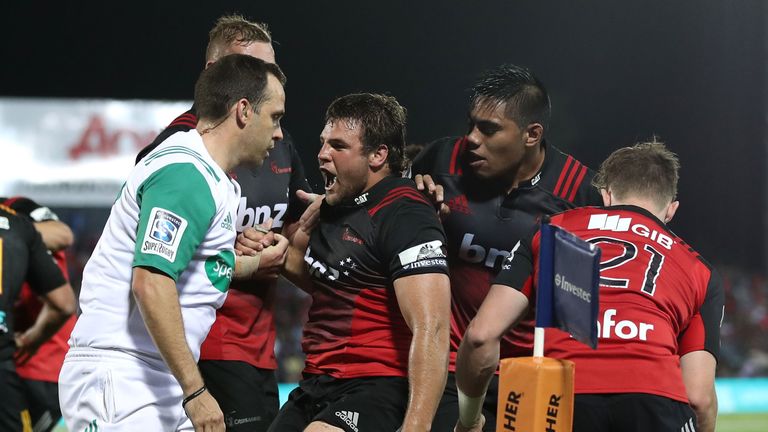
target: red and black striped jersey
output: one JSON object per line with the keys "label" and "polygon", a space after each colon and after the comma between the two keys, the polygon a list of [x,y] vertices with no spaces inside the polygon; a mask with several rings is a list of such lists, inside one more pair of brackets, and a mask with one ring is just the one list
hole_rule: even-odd
{"label": "red and black striped jersey", "polygon": [[[719,328],[723,313],[724,293],[719,276],[703,258],[648,211],[634,206],[576,208],[553,216],[550,222],[600,247],[602,252],[600,278],[600,311],[598,317],[598,348],[594,350],[556,329],[546,329],[545,356],[573,360],[576,365],[575,393],[649,393],[687,402],[678,356],[694,350],[707,350],[717,357],[719,350]],[[503,266],[494,283],[519,289],[530,298],[534,297],[540,237],[537,230],[533,236],[523,240]]]}
{"label": "red and black striped jersey", "polygon": [[14,323],[15,319],[14,304],[18,297],[25,281],[29,283],[30,287],[36,294],[41,296],[66,283],[64,277],[54,261],[47,251],[41,237],[30,220],[17,214],[14,210],[0,203],[0,361],[11,359],[15,349],[14,338]]}
{"label": "red and black striped jersey", "polygon": [[[540,216],[586,205],[602,205],[602,200],[597,190],[590,185],[595,173],[572,157],[563,153],[553,146],[545,144],[545,159],[541,168],[531,179],[522,183],[510,193],[491,182],[475,178],[466,165],[467,137],[441,139],[428,145],[415,160],[411,170],[413,174],[428,174],[444,187],[446,204],[451,208],[451,213],[443,222],[447,238],[450,269],[452,302],[450,371],[455,370],[455,357],[461,340],[471,320],[476,314],[490,287],[491,282],[517,241],[534,229]],[[502,341],[501,354],[503,358],[532,355],[533,324],[530,316],[517,327],[513,335],[506,336]]]}
{"label": "red and black striped jersey", "polygon": [[[216,320],[201,348],[201,360],[231,360],[242,361],[263,369],[277,369],[274,351],[276,332],[273,313],[274,307],[276,282],[243,282],[233,281],[224,305],[217,310]],[[297,190],[311,192],[300,157],[289,134],[284,131],[284,139],[278,142],[260,167],[237,167],[229,174],[241,185],[241,199],[238,208],[235,228],[239,232],[272,219],[272,230],[280,233],[286,223],[297,221],[307,206],[295,195]],[[158,136],[153,142],[139,153],[137,161],[159,144],[176,132],[184,132],[196,127],[198,120],[194,106],[190,110],[177,117]]]}
{"label": "red and black striped jersey", "polygon": [[392,284],[399,277],[429,273],[449,273],[444,252],[445,237],[434,208],[411,180],[397,177],[387,177],[353,200],[333,206],[322,204],[318,226],[313,230],[305,257],[312,279],[312,302],[305,327],[302,345],[307,355],[305,373],[330,375],[339,378],[350,378],[370,376],[407,376],[407,363],[412,334],[401,313]]}

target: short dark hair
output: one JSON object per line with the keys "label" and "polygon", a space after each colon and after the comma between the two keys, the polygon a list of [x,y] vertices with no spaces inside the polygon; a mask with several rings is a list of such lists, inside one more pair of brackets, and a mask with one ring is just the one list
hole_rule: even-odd
{"label": "short dark hair", "polygon": [[406,140],[406,121],[407,111],[394,97],[380,94],[359,93],[343,96],[333,101],[327,109],[325,119],[327,123],[342,120],[358,121],[361,127],[361,138],[364,152],[370,153],[382,144],[388,146],[388,153],[387,162],[391,171],[400,174],[404,169],[404,151]]}
{"label": "short dark hair", "polygon": [[206,49],[206,59],[215,61],[222,47],[235,43],[246,45],[256,42],[271,43],[272,39],[270,33],[266,24],[249,21],[239,14],[221,16],[216,22],[214,26],[209,33],[209,42]]}
{"label": "short dark hair", "polygon": [[616,150],[602,163],[598,172],[593,181],[593,185],[600,189],[608,189],[620,199],[624,198],[629,195],[638,195],[652,199],[660,207],[674,200],[677,194],[677,187],[680,165],[678,157],[661,142],[654,137],[652,140]]}
{"label": "short dark hair", "polygon": [[242,98],[248,99],[256,112],[267,97],[266,90],[268,74],[272,74],[284,85],[286,80],[285,76],[278,66],[247,55],[233,54],[224,57],[202,72],[195,86],[195,99],[194,104],[199,118],[217,121],[227,116],[232,105]]}
{"label": "short dark hair", "polygon": [[545,87],[527,68],[510,64],[505,64],[485,72],[473,86],[470,102],[470,109],[482,107],[492,107],[497,105],[506,104],[505,113],[508,118],[516,122],[519,127],[523,128],[532,123],[539,123],[547,129],[551,112],[550,100]]}

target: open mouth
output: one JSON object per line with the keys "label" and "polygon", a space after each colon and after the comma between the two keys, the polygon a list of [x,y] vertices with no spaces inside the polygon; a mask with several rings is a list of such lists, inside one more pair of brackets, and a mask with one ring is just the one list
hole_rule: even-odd
{"label": "open mouth", "polygon": [[321,171],[325,179],[325,190],[328,190],[332,188],[336,183],[337,177],[333,174],[326,170],[321,169]]}

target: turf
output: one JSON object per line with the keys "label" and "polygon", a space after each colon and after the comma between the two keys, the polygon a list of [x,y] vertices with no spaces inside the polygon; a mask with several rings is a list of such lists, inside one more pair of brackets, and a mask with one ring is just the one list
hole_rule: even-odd
{"label": "turf", "polygon": [[764,432],[768,431],[768,413],[752,413],[748,414],[726,414],[718,415],[716,431],[719,432]]}

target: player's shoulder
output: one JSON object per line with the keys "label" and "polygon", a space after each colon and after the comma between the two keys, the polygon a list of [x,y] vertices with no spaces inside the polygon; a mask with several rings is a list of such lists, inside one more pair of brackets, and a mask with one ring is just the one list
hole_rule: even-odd
{"label": "player's shoulder", "polygon": [[19,232],[23,234],[31,233],[35,231],[34,225],[30,219],[12,208],[4,204],[0,204],[0,232],[6,232],[10,231]]}
{"label": "player's shoulder", "polygon": [[137,155],[135,159],[135,163],[138,164],[141,160],[172,135],[178,132],[185,132],[195,128],[197,124],[198,119],[194,105],[186,112],[178,116],[163,130],[157,135],[153,141],[142,149]]}
{"label": "player's shoulder", "polygon": [[465,136],[450,136],[435,140],[425,145],[424,147],[414,159],[412,166],[412,174],[418,174],[445,175],[456,175],[461,173],[461,157],[467,144],[467,140]]}
{"label": "player's shoulder", "polygon": [[433,211],[429,200],[421,191],[417,190],[415,183],[411,179],[393,176],[383,179],[367,192],[354,199],[356,203],[360,202],[365,204],[369,215],[373,218],[380,218],[407,208],[413,208],[423,210]]}
{"label": "player's shoulder", "polygon": [[210,182],[217,183],[225,176],[221,169],[209,155],[196,131],[176,132],[148,154],[137,165],[145,176],[161,170],[166,174],[178,171],[179,175],[183,175],[191,165],[204,177]]}
{"label": "player's shoulder", "polygon": [[11,208],[23,216],[28,218],[36,222],[54,221],[59,220],[58,216],[48,207],[39,204],[30,198],[21,196],[15,196],[8,198],[0,198],[0,203],[1,203]]}
{"label": "player's shoulder", "polygon": [[546,144],[545,160],[542,169],[534,180],[538,183],[538,186],[546,190],[557,198],[578,206],[597,206],[602,205],[599,193],[592,183],[596,173],[575,157],[550,144]]}

